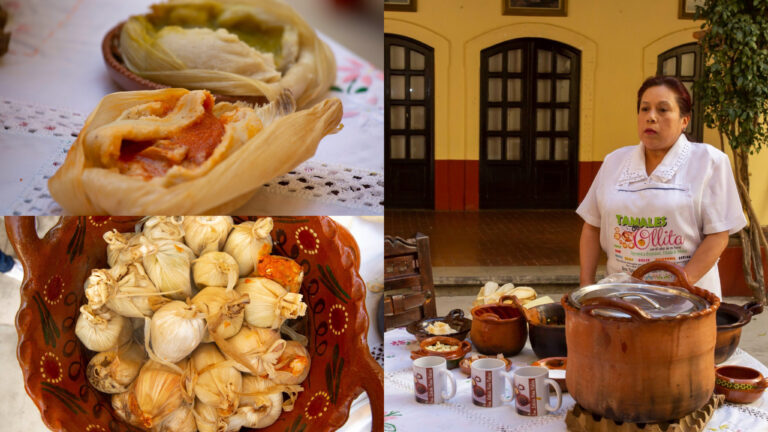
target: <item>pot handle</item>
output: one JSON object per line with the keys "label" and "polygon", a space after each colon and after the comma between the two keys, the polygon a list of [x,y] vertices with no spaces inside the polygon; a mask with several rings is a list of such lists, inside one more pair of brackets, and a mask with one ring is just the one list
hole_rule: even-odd
{"label": "pot handle", "polygon": [[464,318],[464,313],[462,309],[457,308],[450,311],[446,316],[446,318],[453,320],[460,320]]}
{"label": "pot handle", "polygon": [[512,301],[516,306],[521,307],[521,304],[519,300],[516,295],[510,294],[504,294],[506,295],[502,295],[499,299],[498,304],[504,304],[505,301]]}
{"label": "pot handle", "polygon": [[741,306],[745,311],[746,315],[750,318],[755,315],[759,314],[763,312],[763,304],[757,301],[753,300]]}
{"label": "pot handle", "polygon": [[632,273],[632,277],[642,280],[648,273],[655,271],[665,271],[670,273],[675,276],[675,280],[670,285],[682,287],[689,291],[692,291],[693,287],[683,267],[676,264],[664,261],[652,261],[639,267]]}
{"label": "pot handle", "polygon": [[635,319],[642,320],[650,320],[652,317],[646,312],[634,304],[619,298],[607,297],[597,297],[593,298],[587,299],[582,302],[581,311],[590,314],[594,316],[593,309],[604,308],[618,310],[628,314]]}
{"label": "pot handle", "polygon": [[464,340],[460,342],[459,348],[463,355],[465,355],[469,352],[471,351],[471,345],[468,341]]}

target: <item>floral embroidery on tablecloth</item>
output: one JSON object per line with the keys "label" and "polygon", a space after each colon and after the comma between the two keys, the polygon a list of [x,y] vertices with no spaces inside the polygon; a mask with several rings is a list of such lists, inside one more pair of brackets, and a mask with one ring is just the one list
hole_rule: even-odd
{"label": "floral embroidery on tablecloth", "polygon": [[398,411],[388,411],[384,416],[384,432],[396,432],[397,428],[394,424],[389,422],[397,417],[401,417],[403,415]]}

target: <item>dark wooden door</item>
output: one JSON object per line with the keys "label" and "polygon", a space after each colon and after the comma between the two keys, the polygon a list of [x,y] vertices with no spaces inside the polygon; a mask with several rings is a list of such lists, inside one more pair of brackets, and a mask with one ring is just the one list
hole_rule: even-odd
{"label": "dark wooden door", "polygon": [[434,60],[432,48],[412,39],[395,35],[385,34],[385,205],[389,208],[434,208],[434,122],[433,105]]}
{"label": "dark wooden door", "polygon": [[480,208],[575,208],[577,199],[578,137],[580,52],[572,47],[546,39],[525,38],[507,41],[481,51],[480,156]]}

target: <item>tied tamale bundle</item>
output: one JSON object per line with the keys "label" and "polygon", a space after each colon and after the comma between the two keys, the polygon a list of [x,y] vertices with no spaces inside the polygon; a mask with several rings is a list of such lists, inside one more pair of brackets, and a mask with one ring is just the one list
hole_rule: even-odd
{"label": "tied tamale bundle", "polygon": [[336,64],[330,48],[318,38],[314,30],[289,6],[281,0],[171,0],[151,6],[152,13],[132,17],[125,22],[120,35],[120,49],[126,67],[141,77],[166,85],[191,89],[207,89],[215,93],[234,96],[263,96],[271,101],[280,96],[282,89],[291,89],[299,107],[304,107],[326,93],[335,80]]}
{"label": "tied tamale bundle", "polygon": [[290,90],[284,90],[279,97],[268,105],[256,108],[243,103],[216,103],[208,91],[170,88],[152,91],[122,92],[107,95],[90,115],[61,168],[47,182],[51,195],[66,212],[73,214],[198,214],[229,213],[248,201],[257,188],[269,180],[292,169],[313,155],[320,140],[338,128],[343,112],[339,99],[327,99],[309,109],[297,112]]}

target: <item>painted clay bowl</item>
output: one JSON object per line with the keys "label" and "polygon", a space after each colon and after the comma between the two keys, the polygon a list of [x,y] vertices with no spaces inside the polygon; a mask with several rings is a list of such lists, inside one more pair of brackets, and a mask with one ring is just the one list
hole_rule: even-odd
{"label": "painted clay bowl", "polygon": [[[85,302],[83,283],[92,268],[106,268],[106,245],[102,238],[103,233],[114,228],[121,232],[132,231],[139,218],[123,217],[65,217],[41,239],[36,235],[34,217],[6,217],[7,231],[24,269],[24,278],[21,288],[21,304],[16,320],[18,338],[17,356],[23,373],[26,390],[41,412],[43,421],[52,431],[117,432],[138,430],[123,423],[114,415],[109,396],[90,387],[85,375],[86,366],[94,353],[85,349],[75,335],[74,329],[80,306]],[[365,308],[365,286],[358,273],[359,249],[347,231],[327,217],[274,217],[274,253],[292,258],[302,265],[305,275],[301,290],[308,307],[304,323],[312,359],[309,375],[292,411],[283,413],[278,421],[264,431],[334,431],[346,422],[352,401],[365,390],[372,404],[374,430],[383,431],[383,371],[370,355],[367,342],[368,318]]]}
{"label": "painted clay bowl", "polygon": [[716,368],[715,373],[715,393],[721,394],[725,395],[727,401],[735,403],[752,403],[761,397],[768,384],[768,378],[763,377],[761,373],[756,370],[750,368],[739,366],[729,365]]}
{"label": "painted clay bowl", "polygon": [[[461,341],[455,338],[443,336],[434,336],[420,341],[420,349],[411,353],[411,359],[415,360],[425,356],[435,356],[442,357],[446,359],[448,369],[454,369],[459,366],[459,363],[471,349],[471,345],[466,341]],[[437,351],[431,350],[428,348],[438,342],[455,347],[450,351]]]}
{"label": "painted clay bowl", "polygon": [[[141,90],[156,90],[170,87],[170,86],[148,80],[132,72],[125,66],[119,46],[120,34],[124,22],[121,22],[110,30],[105,36],[102,42],[102,51],[103,59],[110,77],[118,86],[124,90],[132,91]],[[230,102],[243,101],[251,104],[262,105],[268,103],[267,97],[261,96],[233,96],[213,94],[217,102]]]}
{"label": "painted clay bowl", "polygon": [[408,325],[406,329],[409,333],[415,336],[418,341],[435,336],[427,331],[428,326],[437,322],[443,322],[449,325],[456,332],[451,334],[443,335],[460,340],[464,340],[470,331],[472,325],[472,321],[464,316],[463,310],[459,309],[453,309],[444,317],[430,318],[419,320]]}

